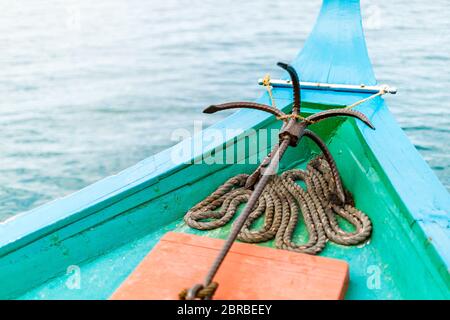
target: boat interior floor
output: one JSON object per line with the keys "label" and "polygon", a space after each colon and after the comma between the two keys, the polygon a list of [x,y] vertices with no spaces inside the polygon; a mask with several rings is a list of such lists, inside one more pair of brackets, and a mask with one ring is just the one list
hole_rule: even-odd
{"label": "boat interior floor", "polygon": [[[371,219],[373,226],[372,238],[366,243],[359,246],[344,246],[329,242],[320,255],[344,260],[349,264],[350,278],[348,289],[346,299],[399,299],[419,297],[428,290],[439,290],[441,295],[446,289],[439,284],[430,286],[430,282],[439,282],[442,278],[432,266],[433,252],[425,243],[426,239],[419,227],[414,229],[414,222],[405,208],[376,159],[364,140],[354,119],[334,118],[309,127],[322,137],[327,144],[337,163],[344,185],[353,195],[356,207],[366,213]],[[107,299],[137,266],[164,234],[170,231],[195,234],[213,238],[225,239],[229,233],[231,222],[219,229],[208,231],[197,231],[184,224],[183,217],[187,210],[210,194],[227,179],[239,173],[251,173],[258,164],[243,164],[237,165],[214,164],[209,166],[219,166],[220,170],[211,170],[209,174],[202,179],[186,181],[186,186],[153,200],[147,205],[148,223],[154,223],[154,227],[144,235],[102,254],[71,266],[64,272],[20,296],[21,299]],[[317,147],[305,139],[296,147],[288,150],[280,165],[282,171],[295,168],[304,169],[309,160],[319,154]],[[294,242],[305,243],[309,237],[301,218],[293,237]],[[160,215],[170,214],[175,218],[161,226],[155,222]],[[280,123],[273,118],[263,124],[264,128],[278,128]],[[258,150],[258,159],[264,157],[269,150]],[[257,245],[274,247],[273,240]],[[342,228],[350,228],[350,226],[341,221]],[[110,232],[121,232],[120,227]],[[205,170],[199,163],[198,170]],[[303,109],[313,112],[311,107]]]}

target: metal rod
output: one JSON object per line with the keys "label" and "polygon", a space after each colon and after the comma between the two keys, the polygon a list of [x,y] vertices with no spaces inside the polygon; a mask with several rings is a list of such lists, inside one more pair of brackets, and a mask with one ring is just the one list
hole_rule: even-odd
{"label": "metal rod", "polygon": [[279,147],[271,159],[270,163],[261,178],[257,183],[243,211],[236,221],[230,234],[210,269],[205,279],[204,286],[208,286],[212,281],[228,252],[236,239],[244,224],[263,191],[269,180],[276,172],[281,158],[289,145],[289,139],[285,139],[280,143]]}
{"label": "metal rod", "polygon": [[[312,82],[300,82],[300,86],[302,89],[321,90],[339,91],[346,92],[374,93],[376,93],[383,89],[388,93],[393,94],[397,94],[397,89],[384,84],[375,86],[367,86],[363,84],[358,85],[335,84]],[[270,81],[270,85],[275,88],[277,87],[292,88],[292,84],[291,80],[271,79]],[[259,78],[258,82],[259,86],[263,84],[263,80]]]}

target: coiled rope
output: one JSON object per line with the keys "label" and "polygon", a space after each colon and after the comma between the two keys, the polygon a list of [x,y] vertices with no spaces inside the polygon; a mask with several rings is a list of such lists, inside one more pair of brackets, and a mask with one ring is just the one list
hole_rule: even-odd
{"label": "coiled rope", "polygon": [[[323,157],[319,156],[308,163],[306,170],[293,169],[285,172],[279,176],[275,174],[267,185],[240,232],[238,236],[238,240],[249,243],[258,243],[268,241],[275,238],[275,244],[276,248],[303,253],[316,254],[323,250],[328,240],[345,246],[361,244],[370,237],[372,226],[369,217],[359,210],[355,208],[351,200],[344,204],[340,204],[336,197],[334,181],[328,164]],[[201,230],[210,230],[222,227],[228,223],[238,211],[238,207],[249,199],[252,191],[244,188],[248,175],[240,174],[227,181],[214,192],[186,213],[184,220],[190,227]],[[297,244],[292,241],[293,234],[299,219],[300,212],[309,234],[307,243]],[[354,227],[354,231],[346,231],[341,228],[337,220],[338,216],[350,223]],[[252,227],[253,223],[262,216],[264,220],[263,227],[256,229]],[[306,183],[306,190],[297,184],[300,179]],[[347,199],[351,199],[350,194],[346,194]]]}
{"label": "coiled rope", "polygon": [[[196,292],[191,292],[187,289],[183,289],[179,294],[178,296],[179,300],[185,300],[200,299],[202,300],[207,299],[211,299],[218,287],[218,283],[216,282],[212,282],[206,287],[204,287],[200,285],[195,286]],[[190,294],[194,295],[191,298]]]}

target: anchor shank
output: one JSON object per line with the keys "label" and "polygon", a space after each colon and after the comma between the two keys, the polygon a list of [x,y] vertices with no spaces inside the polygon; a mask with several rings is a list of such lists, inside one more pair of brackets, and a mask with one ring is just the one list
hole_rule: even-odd
{"label": "anchor shank", "polygon": [[271,159],[269,166],[264,171],[261,178],[257,183],[243,211],[238,218],[235,223],[230,234],[220,252],[219,253],[205,279],[204,286],[208,286],[212,281],[225,257],[233,244],[252,210],[270,179],[276,172],[279,166],[279,162],[290,143],[288,138],[281,141],[281,143]]}

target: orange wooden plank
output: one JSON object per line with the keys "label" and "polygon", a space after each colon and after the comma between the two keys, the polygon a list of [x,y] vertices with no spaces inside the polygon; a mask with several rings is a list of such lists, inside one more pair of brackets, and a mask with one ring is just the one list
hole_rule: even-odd
{"label": "orange wooden plank", "polygon": [[[348,266],[346,262],[334,259],[297,253],[269,248],[256,245],[236,242],[232,247],[215,279],[220,284],[213,299],[236,299],[240,300],[257,299],[343,299],[347,288],[348,280]],[[180,290],[202,282],[207,271],[216,256],[224,241],[195,235],[171,232],[166,234],[133,272],[112,295],[111,299],[177,299]]]}

